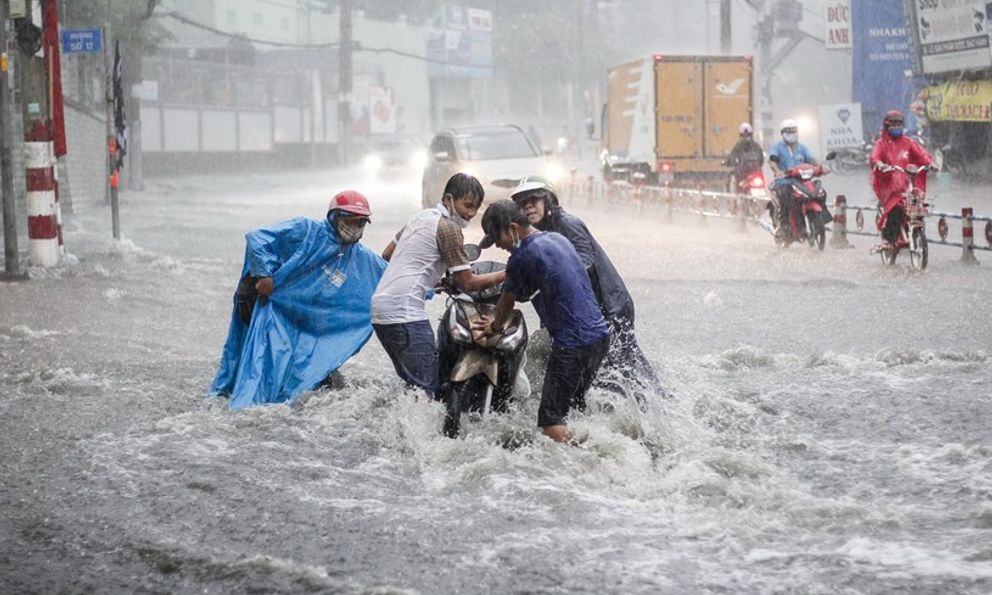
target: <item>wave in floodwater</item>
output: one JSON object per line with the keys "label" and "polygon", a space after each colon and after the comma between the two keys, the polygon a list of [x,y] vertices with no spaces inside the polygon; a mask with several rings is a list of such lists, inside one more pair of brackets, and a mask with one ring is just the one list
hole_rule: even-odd
{"label": "wave in floodwater", "polygon": [[[268,406],[230,413],[223,401],[188,396],[189,409],[162,418],[144,417],[139,409],[128,432],[98,434],[80,442],[95,477],[84,500],[119,502],[122,514],[102,513],[134,564],[155,569],[161,585],[209,584],[232,588],[260,585],[262,589],[427,592],[554,590],[593,592],[663,591],[830,592],[945,591],[985,593],[992,584],[992,549],[987,544],[992,522],[992,450],[966,394],[992,371],[986,352],[887,351],[872,354],[799,356],[745,347],[666,363],[674,398],[654,398],[645,411],[621,395],[593,389],[588,410],[571,419],[577,446],[564,448],[541,437],[535,427],[537,397],[518,404],[509,414],[467,423],[459,440],[440,437],[443,409],[359,361],[347,364],[343,388],[313,392],[298,407]],[[881,410],[891,411],[886,428],[873,425]]]}

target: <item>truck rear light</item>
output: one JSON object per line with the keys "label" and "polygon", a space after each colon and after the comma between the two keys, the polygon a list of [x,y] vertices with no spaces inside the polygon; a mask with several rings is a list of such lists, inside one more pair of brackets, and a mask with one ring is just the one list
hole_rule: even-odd
{"label": "truck rear light", "polygon": [[674,168],[674,164],[670,161],[666,161],[661,163],[661,171],[664,173],[668,173],[672,172]]}

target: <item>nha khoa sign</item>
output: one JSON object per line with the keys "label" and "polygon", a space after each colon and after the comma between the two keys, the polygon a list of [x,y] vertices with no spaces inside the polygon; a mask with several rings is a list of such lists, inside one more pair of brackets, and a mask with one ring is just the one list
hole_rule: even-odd
{"label": "nha khoa sign", "polygon": [[925,89],[925,100],[927,116],[931,121],[992,122],[992,81],[986,80],[978,81],[964,81],[950,82],[945,84],[930,86]]}
{"label": "nha khoa sign", "polygon": [[832,151],[843,149],[861,147],[864,142],[862,128],[862,112],[860,103],[848,103],[842,104],[822,106],[818,107],[819,124],[822,158]]}
{"label": "nha khoa sign", "polygon": [[848,49],[852,47],[852,25],[850,0],[830,0],[825,5],[825,49]]}

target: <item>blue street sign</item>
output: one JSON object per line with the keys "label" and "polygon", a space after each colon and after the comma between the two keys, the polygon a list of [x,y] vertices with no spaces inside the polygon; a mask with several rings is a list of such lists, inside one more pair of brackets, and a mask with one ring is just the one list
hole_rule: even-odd
{"label": "blue street sign", "polygon": [[79,30],[62,30],[62,51],[67,54],[72,53],[83,53],[88,52],[97,53],[102,52],[102,33],[100,29],[83,29]]}

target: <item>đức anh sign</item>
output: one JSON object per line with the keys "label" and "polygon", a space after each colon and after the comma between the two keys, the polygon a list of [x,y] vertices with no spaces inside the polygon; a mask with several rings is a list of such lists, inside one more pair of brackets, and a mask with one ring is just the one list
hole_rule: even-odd
{"label": "\u0111\u1ee9c anh sign", "polygon": [[83,29],[79,30],[63,30],[61,36],[63,53],[67,54],[74,53],[97,53],[102,52],[102,33],[100,29]]}
{"label": "\u0111\u1ee9c anh sign", "polygon": [[927,116],[932,121],[992,122],[992,81],[983,80],[979,81],[965,81],[951,82],[940,85],[928,86],[925,91]]}

